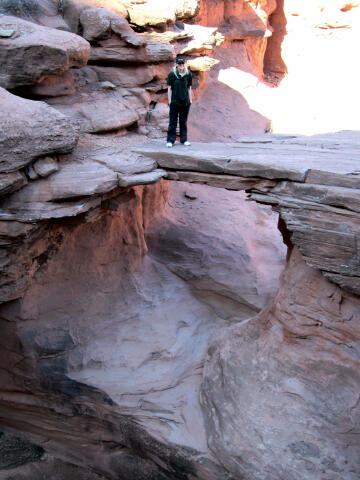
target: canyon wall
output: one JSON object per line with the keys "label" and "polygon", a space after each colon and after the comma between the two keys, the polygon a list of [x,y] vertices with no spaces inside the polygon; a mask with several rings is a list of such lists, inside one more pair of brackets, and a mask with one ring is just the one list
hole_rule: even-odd
{"label": "canyon wall", "polygon": [[[227,190],[229,178],[219,179],[223,189],[165,180],[171,176],[150,156],[138,152],[139,145],[151,139],[164,139],[168,116],[166,78],[177,54],[185,57],[194,75],[194,100],[188,126],[193,140],[222,142],[267,132],[277,123],[273,110],[258,108],[253,97],[266,100],[270,90],[287,105],[280,120],[292,115],[286,92],[297,92],[291,75],[298,70],[295,43],[301,37],[299,22],[320,38],[317,48],[321,49],[331,32],[341,46],[353,39],[357,5],[340,3],[332,9],[316,4],[310,13],[322,16],[315,26],[300,2],[208,0],[167,2],[166,8],[157,1],[66,0],[16,1],[0,2],[0,246],[1,264],[0,417],[3,434],[0,438],[0,479],[45,478],[215,480],[356,480],[359,476],[359,297],[326,279],[317,268],[311,268],[300,226],[291,239],[293,225],[282,209],[280,218],[269,206],[247,201],[245,192]],[[348,228],[345,212],[338,211],[332,226],[343,240]],[[264,184],[249,185],[234,189],[253,189],[252,198],[264,203]],[[356,199],[351,216],[354,230],[358,225]],[[350,243],[351,257],[357,259],[357,247]],[[319,255],[326,258],[326,241]]]}

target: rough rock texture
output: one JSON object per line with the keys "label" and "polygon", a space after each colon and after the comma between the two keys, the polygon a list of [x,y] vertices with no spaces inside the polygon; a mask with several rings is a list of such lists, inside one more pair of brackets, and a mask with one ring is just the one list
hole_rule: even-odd
{"label": "rough rock texture", "polygon": [[282,277],[279,293],[270,308],[249,321],[229,327],[216,336],[209,348],[205,366],[201,400],[207,421],[207,430],[210,450],[235,477],[256,480],[291,480],[300,478],[318,480],[323,478],[355,480],[360,476],[360,445],[358,435],[360,426],[359,379],[359,298],[343,292],[340,288],[329,282],[316,271],[305,265],[296,248],[292,253],[288,266]]}
{"label": "rough rock texture", "polygon": [[86,65],[90,52],[90,47],[87,41],[74,34],[37,25],[15,17],[0,16],[0,28],[15,30],[10,38],[0,38],[0,86],[9,89],[24,85],[34,84],[45,75],[56,74],[61,74],[72,67],[81,67]]}
{"label": "rough rock texture", "polygon": [[79,131],[78,126],[69,119],[44,103],[31,101],[17,97],[0,88],[0,99],[1,103],[0,116],[1,127],[0,136],[0,172],[10,172],[18,170],[31,162],[35,158],[46,155],[60,153],[69,153],[74,147],[78,139]]}

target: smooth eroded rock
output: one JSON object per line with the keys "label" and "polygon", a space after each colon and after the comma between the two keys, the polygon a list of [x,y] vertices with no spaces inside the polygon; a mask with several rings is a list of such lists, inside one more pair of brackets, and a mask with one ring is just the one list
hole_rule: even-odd
{"label": "smooth eroded rock", "polygon": [[16,32],[9,38],[0,38],[0,86],[9,89],[25,85],[31,85],[37,83],[43,75],[56,75],[61,74],[72,67],[82,67],[86,65],[90,52],[90,46],[87,41],[75,34],[45,27],[31,23],[19,18],[7,16],[0,16],[0,28],[7,29],[12,29]]}
{"label": "smooth eroded rock", "polygon": [[15,171],[25,166],[37,157],[51,154],[68,153],[74,148],[78,140],[79,130],[78,125],[43,102],[38,102],[20,98],[0,88],[0,100],[1,104],[0,115],[1,128],[0,133],[0,172],[10,172]]}

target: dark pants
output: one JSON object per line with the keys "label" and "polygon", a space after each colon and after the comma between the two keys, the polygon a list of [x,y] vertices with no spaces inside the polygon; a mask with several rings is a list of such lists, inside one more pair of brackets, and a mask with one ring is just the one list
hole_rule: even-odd
{"label": "dark pants", "polygon": [[167,134],[167,142],[175,143],[176,137],[176,131],[178,120],[179,118],[180,132],[180,142],[183,143],[187,140],[187,121],[190,105],[181,106],[174,104],[170,104],[169,123]]}

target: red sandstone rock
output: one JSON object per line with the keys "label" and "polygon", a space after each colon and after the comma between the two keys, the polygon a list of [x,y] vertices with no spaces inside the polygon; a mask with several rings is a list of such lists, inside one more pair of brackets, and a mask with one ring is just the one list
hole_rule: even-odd
{"label": "red sandstone rock", "polygon": [[66,95],[73,95],[75,92],[74,79],[74,75],[72,71],[67,71],[60,75],[53,75],[47,76],[33,86],[23,87],[21,90],[21,92],[34,97],[54,97]]}
{"label": "red sandstone rock", "polygon": [[15,171],[27,165],[34,159],[44,155],[70,152],[76,145],[79,133],[79,128],[75,123],[43,102],[37,102],[17,97],[0,88],[0,100],[1,104],[0,115],[0,172],[10,172]]}
{"label": "red sandstone rock", "polygon": [[359,324],[360,298],[346,293],[325,279],[316,271],[306,266],[298,251],[294,250],[282,279],[279,292],[271,307],[247,322],[233,326],[217,335],[210,347],[206,364],[201,399],[206,417],[210,448],[236,478],[243,475],[259,480],[265,477],[272,480],[280,478],[293,479],[302,477],[305,470],[308,479],[317,480],[325,475],[335,479],[334,472],[338,472],[337,478],[350,479],[360,475],[359,458],[359,440],[353,436],[353,431],[359,427],[359,357],[356,350],[360,334]]}
{"label": "red sandstone rock", "polygon": [[8,89],[24,85],[35,84],[45,75],[56,75],[61,74],[72,67],[81,67],[86,65],[90,50],[88,42],[80,37],[71,33],[40,26],[15,17],[0,16],[0,28],[14,30],[14,34],[8,38],[0,38],[0,85]]}
{"label": "red sandstone rock", "polygon": [[117,86],[126,87],[132,87],[142,85],[147,83],[151,81],[154,77],[154,70],[152,66],[139,66],[133,65],[135,66],[110,67],[106,67],[94,66],[93,69],[98,75],[100,81],[109,81]]}
{"label": "red sandstone rock", "polygon": [[117,14],[110,10],[97,8],[86,9],[81,12],[80,18],[80,22],[83,28],[83,35],[85,39],[91,41],[109,37],[112,32],[116,34],[123,39],[129,44],[136,47],[144,45],[145,43],[141,36],[137,35],[131,28],[126,20],[122,16]]}

